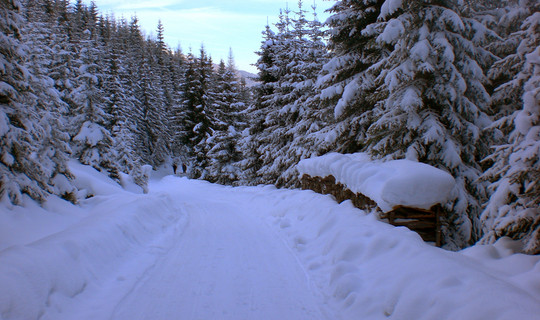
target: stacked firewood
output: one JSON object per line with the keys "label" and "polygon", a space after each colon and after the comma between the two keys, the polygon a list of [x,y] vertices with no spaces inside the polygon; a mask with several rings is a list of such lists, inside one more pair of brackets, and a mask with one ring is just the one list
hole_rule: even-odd
{"label": "stacked firewood", "polygon": [[404,226],[418,233],[424,241],[433,242],[438,246],[442,246],[442,241],[440,221],[440,215],[442,211],[441,206],[437,205],[428,210],[399,206],[395,207],[392,211],[384,213],[378,208],[376,202],[360,193],[355,193],[342,184],[336,181],[333,176],[321,177],[315,177],[304,174],[301,179],[302,189],[307,190],[312,190],[318,193],[333,195],[338,203],[349,199],[355,207],[365,210],[376,210],[381,220],[386,221],[395,226]]}

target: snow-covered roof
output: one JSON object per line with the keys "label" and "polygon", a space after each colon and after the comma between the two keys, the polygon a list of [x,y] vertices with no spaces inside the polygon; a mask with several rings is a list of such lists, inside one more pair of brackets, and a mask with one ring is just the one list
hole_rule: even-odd
{"label": "snow-covered roof", "polygon": [[409,160],[393,160],[389,161],[373,160],[365,153],[346,154],[330,153],[323,156],[303,160],[296,166],[301,176],[305,174],[320,177],[332,176],[340,183],[344,185],[351,191],[365,195],[374,201],[383,212],[387,212],[398,206],[403,206],[424,209],[429,209],[433,206],[450,200],[455,183],[454,178],[446,172],[429,165]]}

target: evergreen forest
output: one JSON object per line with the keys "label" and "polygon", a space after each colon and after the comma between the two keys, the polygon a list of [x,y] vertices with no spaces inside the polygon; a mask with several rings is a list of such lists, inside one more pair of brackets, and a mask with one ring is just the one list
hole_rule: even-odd
{"label": "evergreen forest", "polygon": [[43,203],[51,193],[75,203],[84,197],[73,184],[68,164],[72,158],[98,169],[119,182],[129,178],[145,190],[151,169],[172,165],[188,177],[231,186],[269,184],[289,188],[299,187],[299,178],[295,166],[300,160],[333,152],[348,153],[367,152],[375,159],[412,159],[447,171],[457,180],[456,200],[446,204],[445,239],[447,249],[456,250],[477,243],[491,243],[504,236],[524,240],[524,253],[540,254],[540,2],[531,0],[343,0],[333,3],[328,21],[319,21],[316,8],[299,1],[295,8],[281,10],[279,20],[262,30],[255,86],[248,86],[246,80],[238,76],[232,51],[227,61],[214,61],[203,46],[194,53],[170,48],[163,39],[164,26],[159,22],[154,36],[146,36],[135,17],[128,19],[102,15],[95,4],[86,5],[80,0],[0,0],[0,199],[19,206],[24,195]]}

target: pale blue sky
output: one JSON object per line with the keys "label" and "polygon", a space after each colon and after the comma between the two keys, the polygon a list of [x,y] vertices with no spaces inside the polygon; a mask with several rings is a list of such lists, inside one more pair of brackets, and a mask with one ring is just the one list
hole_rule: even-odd
{"label": "pale blue sky", "polygon": [[[233,0],[93,0],[103,14],[113,13],[117,17],[123,16],[128,19],[135,13],[139,19],[140,26],[148,34],[155,34],[157,23],[160,18],[165,28],[165,39],[171,48],[176,48],[179,43],[186,54],[191,47],[194,52],[198,52],[202,42],[216,63],[221,59],[226,60],[230,46],[233,51],[237,68],[255,73],[257,69],[250,65],[256,62],[257,56],[254,52],[259,49],[262,38],[261,33],[269,19],[270,24],[276,23],[280,8],[284,8],[287,4],[287,0],[253,0],[247,1]],[[317,10],[320,21],[324,21],[328,16],[324,11],[336,1],[328,0],[316,0]],[[304,0],[304,6],[311,16],[313,0]],[[298,5],[296,0],[288,1],[289,8],[293,11],[297,10]],[[84,0],[88,5],[91,0]]]}

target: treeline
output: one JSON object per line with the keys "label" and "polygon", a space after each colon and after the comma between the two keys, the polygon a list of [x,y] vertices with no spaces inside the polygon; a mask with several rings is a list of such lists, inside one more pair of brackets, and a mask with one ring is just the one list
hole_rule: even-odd
{"label": "treeline", "polygon": [[23,193],[41,201],[50,193],[61,195],[75,202],[77,193],[70,182],[71,177],[67,165],[68,159],[75,158],[83,163],[108,172],[111,177],[121,181],[122,173],[130,174],[137,184],[146,188],[148,170],[143,167],[148,164],[155,168],[165,163],[175,163],[192,177],[219,180],[213,172],[227,172],[228,179],[234,181],[238,171],[228,167],[228,161],[236,158],[230,154],[245,124],[243,111],[252,98],[244,80],[238,80],[232,52],[227,62],[222,61],[216,66],[202,47],[198,53],[183,54],[180,49],[173,51],[164,43],[162,23],[157,26],[157,36],[153,38],[144,36],[135,17],[129,21],[108,16],[100,16],[96,5],[86,6],[79,0],[73,5],[67,0],[2,1],[0,27],[2,31],[1,45],[0,130],[2,151],[0,196],[18,205]]}
{"label": "treeline", "polygon": [[19,204],[22,193],[39,200],[52,193],[72,198],[77,191],[71,186],[67,160],[74,157],[121,180],[127,172],[141,187],[146,185],[145,165],[177,164],[190,177],[231,185],[273,184],[289,187],[299,185],[295,164],[301,159],[330,152],[367,152],[377,159],[414,159],[448,171],[457,179],[456,200],[446,205],[446,248],[459,248],[481,241],[488,244],[503,236],[524,240],[524,252],[540,253],[540,166],[539,162],[540,144],[540,15],[538,1],[520,0],[414,1],[386,0],[338,0],[330,10],[331,16],[324,25],[299,1],[297,8],[283,10],[275,27],[266,26],[258,55],[258,82],[252,93],[235,76],[234,61],[221,62],[217,71],[203,47],[197,54],[171,51],[163,41],[163,25],[158,26],[156,39],[144,37],[134,17],[131,21],[99,16],[96,6],[85,7],[80,0],[72,7],[67,0],[44,0],[28,1],[8,0],[1,1],[0,76],[1,196]]}

